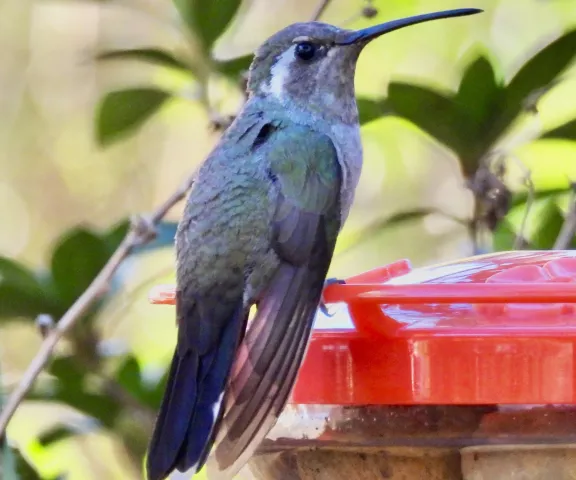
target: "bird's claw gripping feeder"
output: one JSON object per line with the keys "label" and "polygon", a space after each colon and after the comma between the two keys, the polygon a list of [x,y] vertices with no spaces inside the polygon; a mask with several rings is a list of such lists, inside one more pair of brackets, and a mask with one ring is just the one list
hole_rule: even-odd
{"label": "bird's claw gripping feeder", "polygon": [[[399,479],[455,480],[572,479],[576,470],[576,261],[576,251],[523,251],[490,254],[415,270],[404,260],[347,279],[345,284],[332,283],[325,288],[324,299],[336,313],[330,317],[319,314],[289,403],[257,452],[237,478],[302,480]],[[151,303],[173,304],[174,288],[159,286],[151,292]]]}

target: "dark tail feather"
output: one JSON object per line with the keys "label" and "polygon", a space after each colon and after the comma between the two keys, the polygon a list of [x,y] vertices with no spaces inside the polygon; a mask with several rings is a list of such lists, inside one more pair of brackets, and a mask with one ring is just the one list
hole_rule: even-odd
{"label": "dark tail feather", "polygon": [[284,264],[280,268],[265,296],[259,304],[258,311],[241,346],[229,388],[230,392],[229,403],[216,439],[215,456],[208,461],[210,479],[231,479],[250,457],[273,426],[283,408],[292,388],[307,345],[330,259],[329,255],[322,255],[316,262],[306,266],[296,267]]}
{"label": "dark tail feather", "polygon": [[177,348],[173,358],[164,396],[150,445],[147,460],[147,474],[149,480],[163,480],[176,468],[182,472],[194,468],[196,472],[202,467],[214,439],[215,424],[220,420],[223,394],[238,343],[245,327],[246,315],[240,306],[227,323],[219,341],[214,349],[203,355],[199,355],[192,349]]}

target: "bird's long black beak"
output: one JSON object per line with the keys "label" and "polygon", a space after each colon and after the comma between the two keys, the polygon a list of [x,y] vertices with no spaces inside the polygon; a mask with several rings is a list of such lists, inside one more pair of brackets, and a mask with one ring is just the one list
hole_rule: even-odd
{"label": "bird's long black beak", "polygon": [[356,31],[343,32],[336,40],[336,45],[348,45],[356,43],[367,42],[386,33],[408,26],[432,20],[455,17],[471,15],[483,12],[481,9],[469,8],[457,9],[419,15],[391,21]]}

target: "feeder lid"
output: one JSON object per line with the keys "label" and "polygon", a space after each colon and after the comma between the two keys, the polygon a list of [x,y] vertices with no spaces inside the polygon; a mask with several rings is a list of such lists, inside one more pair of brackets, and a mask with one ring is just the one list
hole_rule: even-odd
{"label": "feeder lid", "polygon": [[[525,404],[576,403],[576,251],[523,251],[495,253],[414,270],[406,259],[347,279],[345,285],[333,284],[325,289],[324,299],[334,313],[330,318],[319,313],[307,353],[292,394],[291,403],[347,405],[385,404]],[[173,290],[158,286],[151,296],[153,303],[174,303]]]}

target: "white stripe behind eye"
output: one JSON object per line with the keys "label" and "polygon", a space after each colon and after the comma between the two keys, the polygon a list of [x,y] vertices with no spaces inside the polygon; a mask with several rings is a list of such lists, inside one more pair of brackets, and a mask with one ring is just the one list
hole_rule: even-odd
{"label": "white stripe behind eye", "polygon": [[280,99],[284,97],[284,86],[290,73],[290,64],[295,60],[294,53],[295,45],[292,45],[291,47],[279,56],[271,69],[271,77],[266,87],[266,92]]}

